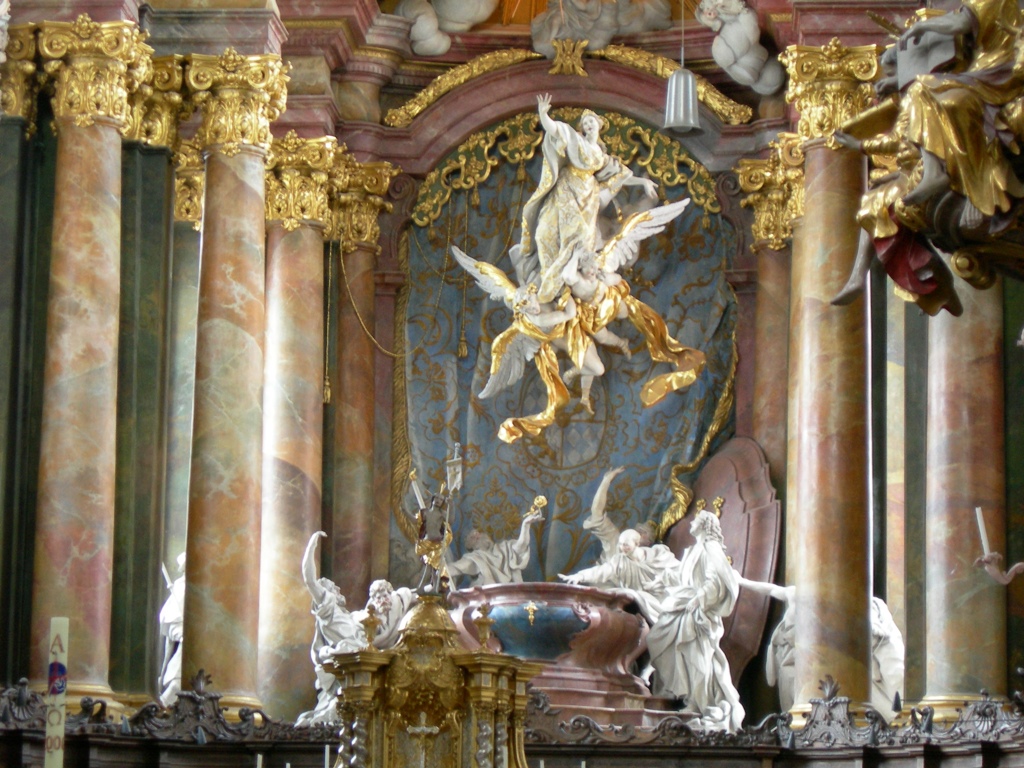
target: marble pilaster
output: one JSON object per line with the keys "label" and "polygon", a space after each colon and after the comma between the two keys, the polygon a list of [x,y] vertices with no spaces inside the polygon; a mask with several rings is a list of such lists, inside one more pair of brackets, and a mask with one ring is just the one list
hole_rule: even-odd
{"label": "marble pilaster", "polygon": [[786,484],[786,452],[788,340],[791,246],[794,228],[803,213],[804,190],[803,157],[799,137],[793,134],[780,134],[779,140],[770,144],[768,157],[763,160],[741,160],[737,171],[741,189],[748,194],[741,204],[754,210],[752,231],[757,262],[757,294],[755,316],[755,344],[756,364],[754,374],[753,436],[763,448],[768,459],[773,483],[783,497]]}
{"label": "marble pilaster", "polygon": [[186,82],[204,111],[196,140],[206,156],[205,192],[197,332],[192,461],[190,476],[183,653],[183,680],[204,669],[224,695],[221,704],[232,708],[257,704],[257,658],[261,503],[265,221],[264,202],[264,163],[270,140],[269,124],[284,107],[286,77],[279,56],[242,56],[230,49],[221,56],[192,55],[187,62]]}
{"label": "marble pilaster", "polygon": [[340,296],[337,325],[337,371],[332,383],[335,416],[333,454],[333,508],[331,512],[331,574],[351,604],[364,603],[371,578],[385,574],[371,574],[374,536],[386,536],[387,532],[374,529],[375,347],[371,336],[375,328],[375,281],[374,272],[380,234],[377,219],[379,212],[386,207],[383,196],[397,170],[387,163],[359,163],[346,152],[339,155],[333,183],[334,235],[340,243],[340,268],[336,271]]}
{"label": "marble pilaster", "polygon": [[327,181],[337,142],[331,137],[303,141],[291,132],[286,138],[273,142],[274,167],[267,172],[267,263],[264,397],[262,546],[260,570],[259,695],[269,713],[291,721],[316,702],[310,682],[309,644],[313,625],[309,613],[310,597],[299,568],[308,538],[321,527],[323,397],[324,375],[324,232],[329,220]]}
{"label": "marble pilaster", "polygon": [[973,509],[982,507],[992,550],[1005,554],[1006,536],[1004,410],[1002,364],[1003,309],[1001,284],[987,291],[961,289],[964,312],[960,319],[944,313],[930,321],[928,340],[928,401],[925,539],[926,641],[926,695],[924,701],[937,709],[937,718],[956,718],[955,708],[978,696],[983,688],[996,697],[1005,696],[1006,640],[1006,591],[972,563],[983,551]]}
{"label": "marble pilaster", "polygon": [[837,126],[866,105],[877,68],[877,48],[844,48],[836,39],[823,48],[790,47],[783,56],[791,77],[787,99],[795,103],[800,113],[799,132],[804,139],[805,211],[799,236],[794,242],[790,302],[790,412],[788,450],[787,536],[793,539],[786,565],[796,589],[795,711],[805,712],[810,698],[819,696],[818,682],[831,674],[858,708],[869,699],[870,687],[870,523],[869,519],[866,368],[867,360],[867,320],[863,298],[844,308],[829,304],[844,284],[852,268],[859,230],[854,215],[864,182],[864,162],[860,153],[831,146],[830,136]]}
{"label": "marble pilaster", "polygon": [[[7,341],[0,345],[0,517],[4,522],[0,546],[0,615],[12,618],[8,631],[0,633],[0,678],[14,680],[24,675],[28,665],[28,642],[31,598],[32,542],[35,478],[38,467],[39,395],[41,388],[41,353],[44,347],[49,237],[37,239],[31,225],[38,202],[43,206],[42,216],[49,217],[53,197],[52,158],[56,150],[48,128],[36,135],[37,143],[28,140],[26,117],[16,112],[13,116],[0,115],[0,338]],[[11,61],[0,69],[0,100],[12,65]],[[35,65],[29,62],[28,74],[34,73]],[[39,157],[51,159],[51,163],[39,162]],[[30,37],[32,52],[34,58],[34,38]]]}
{"label": "marble pilaster", "polygon": [[121,294],[117,387],[117,466],[116,473],[113,612],[111,631],[111,685],[126,704],[145,703],[157,695],[156,682],[160,670],[158,628],[154,619],[167,593],[160,569],[164,506],[164,469],[166,464],[167,382],[167,299],[171,265],[172,191],[171,152],[165,147],[149,147],[136,141],[124,144],[122,161]]}
{"label": "marble pilaster", "polygon": [[111,694],[108,677],[111,630],[111,592],[115,498],[118,313],[120,287],[121,135],[128,118],[127,91],[148,65],[149,51],[135,25],[118,22],[98,24],[83,16],[73,23],[55,22],[42,24],[38,42],[47,73],[54,78],[53,108],[59,131],[50,276],[33,585],[31,671],[40,684],[48,662],[49,619],[54,616],[70,617],[70,638],[81,638],[69,658],[68,692],[70,696]]}

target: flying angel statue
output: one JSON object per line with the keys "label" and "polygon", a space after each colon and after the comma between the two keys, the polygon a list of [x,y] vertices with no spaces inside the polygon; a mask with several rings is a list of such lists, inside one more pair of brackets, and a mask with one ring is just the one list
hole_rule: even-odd
{"label": "flying angel statue", "polygon": [[[479,397],[488,398],[520,380],[528,362],[534,361],[547,390],[547,407],[537,415],[506,419],[499,428],[499,438],[510,443],[527,434],[535,436],[554,421],[555,414],[570,401],[565,382],[580,379],[582,406],[593,414],[590,394],[593,380],[606,372],[597,347],[604,346],[630,356],[629,343],[608,327],[614,320],[629,319],[643,335],[653,360],[673,364],[674,371],[656,376],[645,384],[640,396],[645,407],[659,402],[669,393],[693,383],[706,363],[702,352],[683,346],[670,335],[664,321],[654,309],[630,295],[630,286],[618,272],[636,263],[642,241],[663,231],[691,202],[687,199],[633,213],[614,236],[603,239],[598,226],[599,213],[624,186],[641,187],[649,199],[657,198],[657,185],[649,179],[637,177],[615,157],[608,154],[599,134],[604,119],[587,109],[582,115],[579,131],[550,117],[550,96],[538,96],[538,114],[545,133],[542,145],[544,164],[539,186],[524,207],[521,241],[508,252],[519,284],[514,283],[502,269],[474,259],[454,246],[453,255],[491,298],[503,301],[513,312],[513,324],[493,341],[490,377]],[[562,377],[555,351],[565,352],[573,364]]]}

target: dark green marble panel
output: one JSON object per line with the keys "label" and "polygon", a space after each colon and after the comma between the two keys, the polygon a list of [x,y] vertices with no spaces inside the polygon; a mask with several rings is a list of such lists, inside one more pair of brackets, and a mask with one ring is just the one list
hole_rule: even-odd
{"label": "dark green marble panel", "polygon": [[159,669],[157,614],[166,595],[160,568],[163,521],[167,404],[167,302],[171,257],[171,214],[173,202],[173,179],[170,152],[127,143],[122,153],[121,287],[118,368],[117,451],[110,684],[116,692],[155,694]]}
{"label": "dark green marble panel", "polygon": [[925,695],[925,534],[927,415],[928,318],[913,304],[907,304],[905,320],[906,382],[905,413],[905,577],[906,625],[905,701],[918,702]]}

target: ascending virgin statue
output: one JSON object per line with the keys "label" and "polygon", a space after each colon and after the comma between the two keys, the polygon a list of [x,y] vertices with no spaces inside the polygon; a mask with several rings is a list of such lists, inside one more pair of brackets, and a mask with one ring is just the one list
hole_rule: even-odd
{"label": "ascending virgin statue", "polygon": [[[524,207],[521,242],[509,250],[518,285],[496,266],[475,260],[453,245],[454,257],[494,299],[502,300],[513,312],[513,324],[492,342],[490,377],[479,397],[488,398],[520,380],[527,362],[534,361],[547,390],[547,404],[541,414],[505,419],[498,436],[509,444],[526,434],[536,436],[554,421],[556,412],[570,401],[565,383],[580,378],[582,406],[589,411],[592,380],[606,372],[597,347],[606,346],[629,356],[628,342],[608,328],[613,321],[628,318],[644,336],[652,360],[671,364],[675,370],[654,377],[644,385],[640,398],[646,407],[661,401],[668,393],[692,384],[704,367],[705,355],[674,340],[659,313],[630,294],[630,286],[618,272],[636,262],[641,241],[660,232],[691,202],[687,199],[632,213],[618,231],[605,238],[599,226],[599,214],[627,186],[641,186],[649,199],[657,199],[657,185],[649,179],[638,177],[607,151],[599,136],[603,119],[590,110],[583,111],[578,129],[550,117],[550,96],[538,95],[538,112],[543,133],[543,172],[538,187]],[[557,352],[566,353],[572,365],[562,374],[558,362]]]}

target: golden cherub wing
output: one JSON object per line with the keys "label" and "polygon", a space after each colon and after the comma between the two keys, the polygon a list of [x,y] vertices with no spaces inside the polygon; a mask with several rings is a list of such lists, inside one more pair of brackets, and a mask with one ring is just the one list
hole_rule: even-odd
{"label": "golden cherub wing", "polygon": [[492,357],[490,369],[490,376],[483,390],[479,393],[478,398],[485,399],[491,397],[520,380],[528,362],[532,360],[540,348],[541,342],[523,333],[514,324],[497,336],[492,343],[491,350]]}
{"label": "golden cherub wing", "polygon": [[460,265],[473,276],[479,286],[493,299],[503,301],[509,308],[513,308],[513,301],[516,287],[502,270],[495,266],[484,262],[475,260],[459,248],[453,245],[451,249],[454,256]]}
{"label": "golden cherub wing", "polygon": [[617,272],[620,268],[630,266],[636,261],[640,243],[644,240],[663,231],[670,221],[680,215],[690,202],[688,198],[676,202],[656,207],[652,209],[635,213],[629,217],[618,234],[611,238],[602,249],[598,263],[605,272]]}

